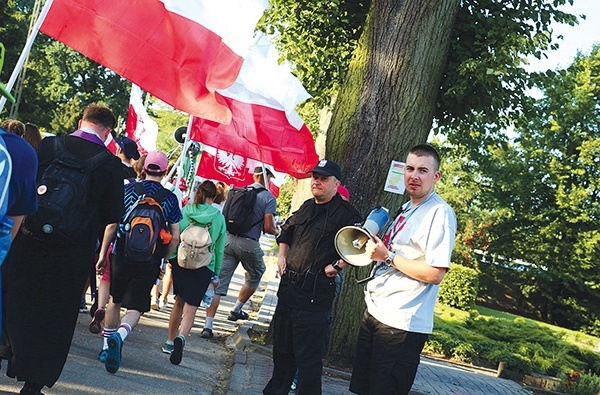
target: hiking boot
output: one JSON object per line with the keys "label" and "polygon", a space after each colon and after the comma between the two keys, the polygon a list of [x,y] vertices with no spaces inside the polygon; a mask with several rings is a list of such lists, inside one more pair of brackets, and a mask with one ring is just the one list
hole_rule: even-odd
{"label": "hiking boot", "polygon": [[108,355],[108,349],[103,349],[98,355],[98,359],[103,363],[105,363]]}
{"label": "hiking boot", "polygon": [[241,310],[239,311],[241,312],[230,311],[230,313],[227,318],[229,321],[246,320],[249,318],[249,315],[245,312]]}
{"label": "hiking boot", "polygon": [[118,332],[111,335],[108,339],[108,347],[107,357],[105,363],[105,367],[108,372],[113,374],[117,372],[121,364],[121,360],[122,346],[123,342],[120,334]]}
{"label": "hiking boot", "polygon": [[170,344],[168,341],[164,343],[162,347],[162,352],[167,354],[171,354],[172,353],[174,348],[174,344],[171,342]]}
{"label": "hiking boot", "polygon": [[102,324],[101,324],[105,316],[105,310],[104,308],[100,308],[96,310],[94,314],[93,319],[89,325],[89,331],[94,334],[97,334],[101,332],[102,328]]}
{"label": "hiking boot", "polygon": [[214,338],[213,330],[209,328],[204,328],[202,331],[200,336],[203,338],[210,339]]}
{"label": "hiking boot", "polygon": [[181,335],[179,335],[174,339],[173,344],[173,350],[170,356],[170,362],[175,365],[179,365],[182,359],[183,353],[183,349],[185,345],[185,338]]}

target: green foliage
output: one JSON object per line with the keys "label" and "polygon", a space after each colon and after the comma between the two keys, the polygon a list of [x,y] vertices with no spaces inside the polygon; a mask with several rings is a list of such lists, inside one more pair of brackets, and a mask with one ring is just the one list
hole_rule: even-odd
{"label": "green foliage", "polygon": [[159,133],[157,139],[157,148],[168,154],[169,157],[177,157],[181,150],[180,144],[174,139],[174,132],[178,127],[187,126],[189,118],[187,114],[181,112],[165,106],[157,106],[157,109],[150,105],[149,109],[149,113],[154,121],[158,123]]}
{"label": "green foliage", "polygon": [[600,391],[600,377],[592,373],[577,371],[572,371],[559,374],[559,378],[562,380],[558,387],[558,390],[565,394],[576,395],[597,395]]}
{"label": "green foliage", "polygon": [[463,0],[454,27],[446,74],[440,92],[436,109],[437,128],[445,133],[451,140],[471,147],[472,152],[484,153],[478,149],[496,141],[505,142],[502,129],[510,124],[513,116],[521,111],[523,98],[527,89],[531,88],[530,74],[525,68],[527,55],[532,55],[540,59],[546,50],[558,48],[557,37],[553,35],[550,23],[554,22],[572,25],[577,24],[577,17],[561,11],[557,8],[573,0],[509,0]]}
{"label": "green foliage", "polygon": [[284,220],[288,218],[292,214],[291,209],[292,200],[297,186],[297,181],[291,177],[286,176],[285,182],[281,185],[279,193],[279,197],[277,199],[277,213],[280,218]]}
{"label": "green foliage", "polygon": [[476,270],[462,265],[453,264],[451,269],[445,276],[441,284],[438,296],[439,302],[457,308],[466,310],[474,305],[478,291],[478,274]]}

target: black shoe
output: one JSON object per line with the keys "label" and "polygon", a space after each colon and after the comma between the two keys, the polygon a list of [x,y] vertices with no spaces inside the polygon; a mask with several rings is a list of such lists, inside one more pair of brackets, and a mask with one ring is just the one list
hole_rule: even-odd
{"label": "black shoe", "polygon": [[214,338],[213,330],[208,328],[204,328],[202,331],[200,336],[203,338],[210,339]]}
{"label": "black shoe", "polygon": [[179,365],[181,362],[183,353],[183,349],[185,344],[185,339],[182,335],[178,335],[173,341],[173,345],[174,347],[172,352],[170,355],[170,362],[175,365]]}
{"label": "black shoe", "polygon": [[44,395],[41,391],[44,385],[32,384],[26,381],[23,387],[20,392],[21,395]]}
{"label": "black shoe", "polygon": [[236,321],[240,319],[243,320],[247,320],[249,317],[249,315],[245,312],[241,310],[239,311],[241,312],[230,311],[230,313],[227,318],[230,321]]}

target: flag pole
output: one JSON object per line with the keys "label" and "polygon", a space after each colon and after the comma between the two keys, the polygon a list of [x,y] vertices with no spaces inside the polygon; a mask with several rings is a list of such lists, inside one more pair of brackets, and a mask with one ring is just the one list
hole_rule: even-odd
{"label": "flag pole", "polygon": [[[44,21],[53,2],[53,0],[47,0],[44,6],[41,11],[39,16],[29,36],[17,62],[10,78],[6,85],[6,89],[9,93],[13,87],[24,64],[43,21]],[[3,110],[7,100],[5,96],[0,99],[0,113]]]}
{"label": "flag pole", "polygon": [[[193,121],[193,115],[190,115],[187,126],[186,137],[184,141],[182,151],[179,157],[172,168],[167,177],[167,179],[171,179],[175,171],[177,171],[178,177],[182,177],[183,171],[183,158],[187,155],[187,151],[189,148],[190,140],[191,142],[190,135],[191,128]],[[176,181],[179,182],[179,180]]]}

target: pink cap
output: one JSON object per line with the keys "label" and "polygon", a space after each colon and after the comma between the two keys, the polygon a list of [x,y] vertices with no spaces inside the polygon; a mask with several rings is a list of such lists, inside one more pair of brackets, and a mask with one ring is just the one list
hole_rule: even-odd
{"label": "pink cap", "polygon": [[349,201],[350,196],[349,193],[348,189],[344,186],[343,185],[339,185],[337,191],[346,201]]}
{"label": "pink cap", "polygon": [[146,158],[144,162],[144,170],[151,172],[163,172],[167,170],[168,164],[168,158],[163,152],[156,150],[157,151],[152,151],[148,153]]}

